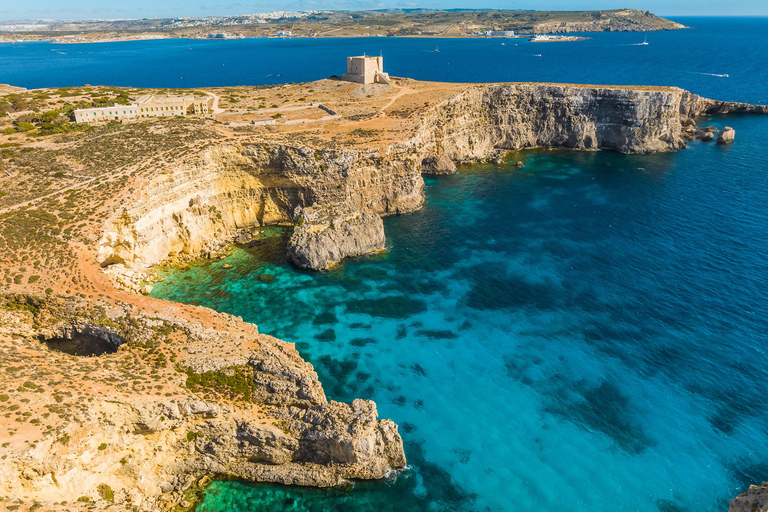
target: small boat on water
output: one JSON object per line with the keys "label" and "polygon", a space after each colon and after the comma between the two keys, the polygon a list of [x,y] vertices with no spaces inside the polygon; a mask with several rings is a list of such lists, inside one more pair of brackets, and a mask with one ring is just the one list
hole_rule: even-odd
{"label": "small boat on water", "polygon": [[440,51],[438,46],[436,46],[434,50],[435,53],[439,53]]}
{"label": "small boat on water", "polygon": [[637,44],[637,45],[642,46],[649,45],[649,43],[647,41],[647,36],[645,36],[645,38],[643,42]]}

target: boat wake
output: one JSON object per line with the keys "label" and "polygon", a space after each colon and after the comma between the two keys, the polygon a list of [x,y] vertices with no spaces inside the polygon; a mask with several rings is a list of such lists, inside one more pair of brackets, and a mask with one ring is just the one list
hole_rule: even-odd
{"label": "boat wake", "polygon": [[696,74],[708,76],[723,78],[729,78],[729,74],[721,74],[711,73],[697,72],[693,72]]}

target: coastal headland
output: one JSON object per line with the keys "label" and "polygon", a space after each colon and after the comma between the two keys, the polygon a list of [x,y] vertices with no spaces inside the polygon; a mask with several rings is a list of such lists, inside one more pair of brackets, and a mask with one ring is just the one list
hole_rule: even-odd
{"label": "coastal headland", "polygon": [[[516,163],[519,150],[533,148],[646,153],[682,150],[694,137],[706,138],[697,124],[710,114],[768,113],[768,107],[710,100],[675,87],[612,86],[521,83],[477,84],[431,83],[391,77],[391,84],[358,84],[332,79],[270,87],[239,87],[162,91],[90,86],[34,90],[0,88],[0,264],[6,290],[0,298],[0,342],[4,380],[0,392],[0,501],[25,508],[38,503],[46,510],[110,509],[115,510],[175,510],[193,507],[200,490],[214,477],[333,487],[358,479],[383,478],[406,465],[402,440],[393,421],[378,419],[375,403],[362,399],[346,405],[328,400],[311,365],[303,360],[292,345],[258,332],[257,326],[206,308],[171,303],[145,296],[156,266],[222,256],[233,242],[248,243],[269,225],[293,226],[290,254],[298,266],[320,270],[384,247],[381,217],[419,210],[424,200],[424,173],[454,173],[463,163]],[[156,117],[92,124],[70,123],[71,107],[124,104],[143,94],[180,94],[213,98],[209,114],[193,117]]]}
{"label": "coastal headland", "polygon": [[293,37],[312,38],[337,37],[508,37],[512,35],[531,36],[535,34],[616,31],[629,31],[633,32],[684,29],[682,24],[659,17],[648,11],[629,9],[586,11],[460,10],[403,9],[364,11],[284,11],[238,16],[164,19],[82,20],[55,21],[33,20],[0,23],[0,42],[27,41],[49,41],[63,43],[109,42],[131,40],[175,38],[206,39],[226,39],[246,37]]}

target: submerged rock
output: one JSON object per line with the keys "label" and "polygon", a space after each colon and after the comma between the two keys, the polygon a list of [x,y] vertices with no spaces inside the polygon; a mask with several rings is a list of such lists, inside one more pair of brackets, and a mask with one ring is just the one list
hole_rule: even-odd
{"label": "submerged rock", "polygon": [[768,482],[765,482],[760,485],[751,485],[747,491],[732,499],[729,506],[728,512],[764,512],[768,511]]}
{"label": "submerged rock", "polygon": [[718,132],[717,141],[718,144],[729,144],[733,142],[735,138],[735,130],[730,127],[725,127],[719,134]]}
{"label": "submerged rock", "polygon": [[383,222],[380,216],[370,211],[353,210],[347,203],[336,203],[296,209],[297,226],[289,240],[287,250],[289,259],[302,268],[317,270],[327,270],[348,257],[360,256],[384,249],[385,239]]}

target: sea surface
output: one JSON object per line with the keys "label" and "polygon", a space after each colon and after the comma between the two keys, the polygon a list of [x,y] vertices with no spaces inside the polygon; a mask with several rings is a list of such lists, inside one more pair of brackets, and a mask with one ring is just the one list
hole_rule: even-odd
{"label": "sea surface", "polygon": [[[465,167],[456,176],[426,177],[426,206],[414,214],[384,218],[388,251],[383,255],[350,261],[331,273],[300,272],[284,260],[288,230],[269,229],[259,246],[236,249],[230,258],[170,273],[153,289],[153,296],[211,307],[257,323],[261,331],[292,342],[317,370],[329,398],[348,402],[359,396],[376,400],[380,415],[398,422],[410,467],[383,482],[359,482],[350,490],[323,490],[215,481],[198,511],[562,511],[725,512],[730,499],[752,483],[768,480],[768,183],[768,117],[735,116],[701,121],[736,128],[736,142],[728,148],[696,141],[679,153],[631,156],[605,152],[527,151],[512,156],[525,162],[523,171],[510,165]],[[631,46],[643,40],[644,34],[596,34],[586,42],[536,44],[513,40],[366,39],[310,40],[166,41],[73,45],[30,44],[0,45],[0,81],[33,87],[90,83],[161,87],[254,84],[310,80],[341,72],[346,55],[382,51],[390,73],[428,80],[477,81],[549,81],[677,85],[714,98],[768,103],[768,19],[682,19],[692,30],[648,34],[649,46]]]}
{"label": "sea surface", "polygon": [[345,72],[346,56],[364,54],[384,56],[384,67],[390,74],[423,80],[459,82],[536,81],[637,85],[674,85],[720,99],[768,103],[766,56],[768,52],[768,20],[764,18],[675,18],[693,30],[643,33],[590,33],[589,40],[565,43],[531,43],[526,39],[477,38],[473,39],[397,38],[360,38],[201,40],[176,39],[87,44],[19,43],[0,43],[0,82],[30,88],[92,84],[158,88],[278,84],[316,80]]}

